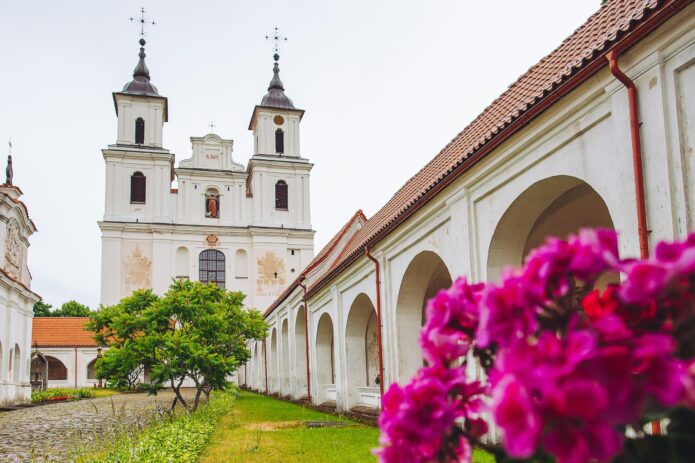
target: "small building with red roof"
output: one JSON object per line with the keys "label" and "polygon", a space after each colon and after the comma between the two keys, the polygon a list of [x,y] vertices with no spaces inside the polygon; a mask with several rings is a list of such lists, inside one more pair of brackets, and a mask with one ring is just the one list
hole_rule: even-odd
{"label": "small building with red roof", "polygon": [[34,317],[33,322],[31,345],[32,350],[31,373],[31,383],[36,388],[68,387],[72,388],[91,387],[97,384],[95,365],[96,360],[99,354],[99,348],[93,337],[93,333],[86,328],[90,317]]}

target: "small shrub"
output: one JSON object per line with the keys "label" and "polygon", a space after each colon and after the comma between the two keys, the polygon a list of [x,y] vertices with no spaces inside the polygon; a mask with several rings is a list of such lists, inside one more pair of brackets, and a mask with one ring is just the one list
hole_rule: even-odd
{"label": "small shrub", "polygon": [[85,388],[77,390],[78,389],[62,388],[54,388],[41,391],[32,391],[32,403],[50,402],[59,401],[69,401],[78,400],[86,398],[95,398],[95,393],[91,389]]}
{"label": "small shrub", "polygon": [[173,416],[162,414],[160,418],[144,428],[130,429],[113,441],[106,443],[100,452],[90,449],[83,451],[83,455],[73,460],[79,463],[161,463],[167,462],[186,463],[195,463],[207,444],[220,418],[229,412],[237,394],[237,389],[233,388],[231,392],[221,392],[213,393],[210,401],[192,413],[183,412]]}

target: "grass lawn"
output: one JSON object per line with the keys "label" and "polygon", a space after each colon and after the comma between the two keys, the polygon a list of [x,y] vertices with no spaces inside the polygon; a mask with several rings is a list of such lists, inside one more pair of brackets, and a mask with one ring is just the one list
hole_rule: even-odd
{"label": "grass lawn", "polygon": [[[206,450],[200,458],[198,463],[272,463],[276,462],[291,463],[345,462],[356,463],[377,461],[370,451],[378,445],[379,428],[367,426],[345,419],[307,409],[300,406],[247,392],[242,392],[230,413],[222,419]],[[346,423],[347,427],[333,428],[305,428],[303,421],[333,421],[338,420]],[[475,461],[482,463],[494,460],[483,454],[476,453]]]}
{"label": "grass lawn", "polygon": [[[375,459],[369,451],[377,445],[379,429],[314,411],[296,405],[247,392],[242,392],[229,415],[223,418],[208,447],[200,459],[198,463],[242,462],[246,463],[297,462],[374,462]],[[336,428],[306,428],[301,421],[332,421],[339,420],[347,423],[348,427]]]}

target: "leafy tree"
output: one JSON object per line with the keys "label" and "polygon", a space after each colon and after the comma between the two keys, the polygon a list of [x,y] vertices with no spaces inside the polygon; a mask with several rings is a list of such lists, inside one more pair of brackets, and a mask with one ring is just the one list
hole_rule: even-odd
{"label": "leafy tree", "polygon": [[[267,325],[258,311],[243,309],[244,295],[240,292],[228,292],[214,284],[186,281],[174,281],[166,294],[160,299],[150,291],[137,291],[114,306],[104,307],[92,316],[90,327],[95,333],[97,341],[110,346],[103,358],[97,361],[97,374],[126,385],[139,368],[149,367],[151,384],[143,386],[153,393],[168,384],[176,395],[172,408],[179,402],[190,411],[197,409],[203,394],[208,398],[211,391],[228,388],[227,378],[251,357],[246,345],[248,340],[260,340],[266,336]],[[194,399],[190,402],[181,394],[181,387],[187,378],[195,384],[196,391]]]}
{"label": "leafy tree", "polygon": [[46,303],[42,301],[38,301],[33,307],[33,311],[34,317],[49,317],[53,315],[51,311],[52,305]]}
{"label": "leafy tree", "polygon": [[52,316],[73,317],[83,317],[90,316],[91,312],[89,307],[73,300],[66,302],[56,311],[52,312]]}
{"label": "leafy tree", "polygon": [[141,374],[145,367],[144,359],[148,358],[149,354],[142,351],[143,347],[142,343],[136,342],[138,336],[147,331],[148,320],[141,315],[160,299],[150,290],[137,290],[114,306],[101,307],[99,311],[92,313],[89,328],[95,332],[94,338],[99,345],[113,347],[105,351],[104,356],[96,364],[96,373],[98,378],[108,378],[115,387],[133,389],[139,384]]}

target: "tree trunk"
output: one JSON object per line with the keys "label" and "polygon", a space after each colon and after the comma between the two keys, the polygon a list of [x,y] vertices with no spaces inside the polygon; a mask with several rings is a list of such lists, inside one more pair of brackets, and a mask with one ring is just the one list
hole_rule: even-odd
{"label": "tree trunk", "polygon": [[[183,382],[185,378],[185,376],[180,379],[180,380],[176,386],[174,379],[171,380],[172,389],[174,390],[176,397],[181,404],[190,412],[189,406],[187,401],[185,400],[181,394],[180,389]],[[175,401],[172,407],[172,412],[175,405]]]}

